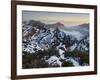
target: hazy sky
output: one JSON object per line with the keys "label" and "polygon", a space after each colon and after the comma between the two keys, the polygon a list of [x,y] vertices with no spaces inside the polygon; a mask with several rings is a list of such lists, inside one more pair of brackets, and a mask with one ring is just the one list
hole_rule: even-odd
{"label": "hazy sky", "polygon": [[32,11],[22,11],[22,19],[23,21],[30,20],[35,20],[43,22],[47,24],[53,24],[59,22],[63,23],[65,26],[73,26],[86,23],[89,23],[89,14],[87,13],[66,13],[58,12],[60,13],[56,12],[46,12]]}

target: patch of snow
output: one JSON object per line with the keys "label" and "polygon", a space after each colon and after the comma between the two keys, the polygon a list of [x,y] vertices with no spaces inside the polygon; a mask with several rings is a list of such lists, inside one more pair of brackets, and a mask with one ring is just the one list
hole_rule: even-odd
{"label": "patch of snow", "polygon": [[58,64],[61,68],[61,64],[62,64],[58,57],[54,56],[51,56],[47,61],[48,63],[53,65]]}
{"label": "patch of snow", "polygon": [[77,46],[77,44],[75,44],[69,48],[71,49],[69,50],[73,51]]}
{"label": "patch of snow", "polygon": [[64,54],[62,54],[66,51],[62,51],[64,50],[59,49],[59,54],[61,59],[65,59]]}
{"label": "patch of snow", "polygon": [[74,66],[79,66],[79,63],[77,61],[70,57],[71,58],[66,59],[66,61],[68,61],[72,62]]}

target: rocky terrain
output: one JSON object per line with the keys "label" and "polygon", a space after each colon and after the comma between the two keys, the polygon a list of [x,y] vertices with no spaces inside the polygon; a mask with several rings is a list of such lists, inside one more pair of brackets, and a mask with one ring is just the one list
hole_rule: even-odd
{"label": "rocky terrain", "polygon": [[68,27],[64,26],[65,25],[59,22],[58,22],[54,24],[46,24],[42,22],[33,20],[29,20],[31,21],[24,21],[22,24],[22,42],[23,60],[23,68],[38,68],[55,67],[63,67],[80,66],[88,66],[89,64],[89,24],[84,24],[76,26],[72,26]]}

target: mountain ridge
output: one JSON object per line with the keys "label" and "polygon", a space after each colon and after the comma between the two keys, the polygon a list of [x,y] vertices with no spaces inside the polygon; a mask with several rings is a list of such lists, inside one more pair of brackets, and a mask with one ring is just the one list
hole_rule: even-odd
{"label": "mountain ridge", "polygon": [[[69,32],[63,30],[59,27],[65,26],[61,24],[63,23],[60,23],[60,22],[53,24],[50,25],[42,23],[39,21],[30,20],[30,21],[23,24],[23,41],[22,46],[23,44],[22,48],[23,50],[21,51],[35,54],[40,51],[40,53],[45,51],[48,54],[44,54],[47,56],[43,56],[43,58],[46,57],[48,57],[46,61],[51,64],[50,62],[53,62],[49,60],[52,60],[53,57],[54,61],[56,58],[57,62],[62,62],[60,60],[70,61],[70,62],[74,64],[74,67],[76,62],[77,66],[81,64],[79,64],[80,59],[79,58],[77,62],[77,58],[72,57],[70,54],[73,53],[72,55],[74,55],[73,51],[81,51],[81,53],[84,53],[85,52],[89,54],[89,36],[85,35],[82,35],[80,39],[80,40],[75,36],[79,36],[78,35],[74,36],[75,32],[75,31],[70,34],[69,33]],[[49,50],[53,52],[52,53],[48,52]],[[54,60],[54,57],[53,56],[56,56]],[[61,67],[61,63],[59,64]],[[41,53],[43,54],[45,53]],[[55,63],[54,64],[55,66]],[[82,64],[83,66],[83,63]]]}

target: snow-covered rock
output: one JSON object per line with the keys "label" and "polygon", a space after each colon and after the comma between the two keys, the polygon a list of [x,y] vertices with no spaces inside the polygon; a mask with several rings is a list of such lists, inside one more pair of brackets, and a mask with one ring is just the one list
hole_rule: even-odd
{"label": "snow-covered rock", "polygon": [[[25,52],[34,53],[37,51],[41,50],[41,51],[50,49],[51,48],[55,48],[59,51],[58,52],[59,57],[55,56],[56,55],[50,56],[49,57],[46,61],[50,64],[54,65],[58,64],[60,67],[62,63],[60,59],[72,62],[74,66],[79,66],[79,62],[73,58],[71,56],[70,58],[68,57],[65,58],[65,57],[64,53],[70,51],[70,52],[75,50],[76,49],[81,51],[85,51],[89,52],[89,36],[85,35],[84,35],[79,31],[81,31],[81,27],[77,26],[79,27],[79,30],[70,29],[69,31],[64,28],[61,28],[65,26],[64,25],[60,23],[52,24],[45,24],[39,21],[30,20],[30,21],[23,22],[22,27],[23,25],[22,29],[23,27],[22,32],[23,30],[22,37],[23,37],[22,40],[23,41],[22,45],[22,49],[23,53],[25,50]],[[87,27],[86,27],[84,31],[88,31]],[[88,26],[87,24],[86,26]]]}
{"label": "snow-covered rock", "polygon": [[55,56],[51,56],[47,61],[48,63],[54,66],[55,65],[59,65],[61,68],[61,64],[62,64],[59,58]]}

